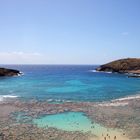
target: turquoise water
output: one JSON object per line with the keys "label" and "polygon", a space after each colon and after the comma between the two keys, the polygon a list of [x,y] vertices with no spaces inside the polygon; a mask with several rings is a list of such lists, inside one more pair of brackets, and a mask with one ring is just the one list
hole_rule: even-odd
{"label": "turquoise water", "polygon": [[3,66],[5,67],[17,69],[23,72],[25,74],[20,77],[6,77],[0,78],[0,97],[6,95],[17,96],[24,99],[31,99],[33,98],[41,100],[47,100],[55,102],[56,101],[103,101],[110,100],[127,96],[132,95],[139,94],[140,88],[140,79],[133,78],[129,78],[125,75],[94,72],[92,71],[98,66],[86,65],[88,66],[72,65],[12,65],[10,66]]}
{"label": "turquoise water", "polygon": [[[48,128],[49,127],[57,128],[58,129],[68,131],[75,131],[86,132],[90,132],[97,136],[102,136],[102,134],[109,133],[107,128],[102,126],[101,125],[96,123],[92,123],[90,119],[81,112],[67,112],[69,113],[64,113],[52,115],[48,115],[40,117],[41,118],[34,119],[33,123],[37,124],[38,127]],[[110,133],[119,133],[116,130],[110,129]]]}
{"label": "turquoise water", "polygon": [[70,131],[86,131],[86,132],[91,130],[92,124],[90,120],[82,113],[68,112],[70,113],[63,113],[59,114],[51,115],[44,116],[38,119],[36,119],[35,118],[34,123],[38,124],[38,126],[43,127],[55,127],[59,129]]}

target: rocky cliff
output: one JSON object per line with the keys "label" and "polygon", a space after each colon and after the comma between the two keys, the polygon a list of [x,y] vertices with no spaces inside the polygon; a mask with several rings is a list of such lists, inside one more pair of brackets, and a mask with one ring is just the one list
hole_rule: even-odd
{"label": "rocky cliff", "polygon": [[125,73],[140,74],[140,58],[129,58],[125,59],[122,59],[118,60],[102,65],[96,69],[97,71],[112,72]]}
{"label": "rocky cliff", "polygon": [[1,68],[0,69],[0,76],[16,76],[22,73],[19,72],[21,71],[11,69]]}

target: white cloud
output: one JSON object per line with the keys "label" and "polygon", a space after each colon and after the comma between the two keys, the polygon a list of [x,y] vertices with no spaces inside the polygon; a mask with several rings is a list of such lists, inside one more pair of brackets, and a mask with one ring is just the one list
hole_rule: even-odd
{"label": "white cloud", "polygon": [[121,34],[125,36],[129,35],[129,32],[122,32]]}
{"label": "white cloud", "polygon": [[21,52],[0,52],[0,64],[31,64],[40,63],[43,59],[43,55],[39,53],[35,52],[31,53]]}

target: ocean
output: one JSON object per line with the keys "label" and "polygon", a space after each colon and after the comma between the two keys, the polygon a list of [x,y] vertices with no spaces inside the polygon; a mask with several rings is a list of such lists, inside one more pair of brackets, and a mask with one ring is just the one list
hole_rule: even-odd
{"label": "ocean", "polygon": [[122,74],[112,73],[96,72],[95,69],[98,65],[0,65],[3,67],[17,69],[24,73],[22,76],[12,77],[0,77],[0,101],[4,98],[10,97],[12,98],[16,97],[27,100],[29,99],[46,100],[52,102],[86,101],[96,102],[107,101],[126,97],[136,95],[140,93],[140,78],[128,78],[127,75]]}

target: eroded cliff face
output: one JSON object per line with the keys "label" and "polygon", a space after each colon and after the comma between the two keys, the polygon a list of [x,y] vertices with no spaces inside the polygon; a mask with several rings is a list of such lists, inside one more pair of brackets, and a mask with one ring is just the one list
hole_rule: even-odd
{"label": "eroded cliff face", "polygon": [[20,74],[21,74],[20,71],[12,69],[0,68],[0,76],[16,76]]}
{"label": "eroded cliff face", "polygon": [[128,58],[126,59],[122,59],[118,60],[102,65],[95,70],[99,71],[112,72],[124,73],[127,73],[140,74],[140,58]]}

